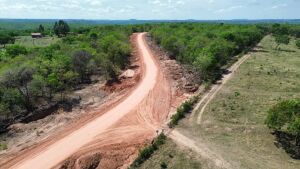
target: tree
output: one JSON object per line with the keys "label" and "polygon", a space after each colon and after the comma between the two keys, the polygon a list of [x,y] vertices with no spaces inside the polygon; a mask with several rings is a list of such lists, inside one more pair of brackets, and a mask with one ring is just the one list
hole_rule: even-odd
{"label": "tree", "polygon": [[44,33],[45,30],[43,25],[39,25],[38,32],[40,33]]}
{"label": "tree", "polygon": [[198,70],[203,78],[206,79],[207,79],[209,75],[209,71],[210,72],[214,69],[215,65],[215,60],[214,56],[210,53],[207,53],[203,51],[201,52],[200,52],[196,59],[194,63],[194,65]]}
{"label": "tree", "polygon": [[290,134],[294,136],[295,136],[296,145],[300,145],[300,99],[293,99],[291,100],[283,101],[277,104],[268,111],[268,115],[266,121],[267,126],[272,129]]}
{"label": "tree", "polygon": [[90,38],[94,40],[96,40],[98,38],[98,34],[94,32],[93,31],[90,35]]}
{"label": "tree", "polygon": [[296,45],[300,50],[300,39],[297,39],[296,41]]}
{"label": "tree", "polygon": [[81,79],[81,81],[88,78],[86,78],[87,72],[87,67],[89,63],[90,59],[91,61],[92,56],[89,52],[82,50],[78,51],[76,51],[72,56],[72,60],[74,71],[78,73]]}
{"label": "tree", "polygon": [[70,32],[70,28],[68,24],[66,24],[68,23],[62,20],[57,21],[59,22],[55,22],[53,29],[54,33],[58,36],[60,37],[61,36],[65,36]]}
{"label": "tree", "polygon": [[4,45],[5,48],[5,45],[9,43],[13,43],[14,41],[14,37],[9,35],[10,34],[4,33],[0,33],[0,45]]}
{"label": "tree", "polygon": [[4,75],[4,79],[2,83],[8,88],[16,88],[19,92],[19,93],[23,98],[25,105],[25,106],[28,111],[32,110],[31,96],[32,96],[29,89],[29,82],[33,79],[34,69],[29,65],[22,65],[22,66],[8,70]]}
{"label": "tree", "polygon": [[20,55],[26,55],[28,53],[26,48],[24,46],[16,45],[12,45],[7,47],[6,48],[6,53],[11,56],[14,57]]}
{"label": "tree", "polygon": [[279,49],[280,44],[287,44],[285,45],[289,44],[290,40],[290,37],[287,35],[278,35],[276,36],[275,37],[275,41],[277,44],[276,49]]}

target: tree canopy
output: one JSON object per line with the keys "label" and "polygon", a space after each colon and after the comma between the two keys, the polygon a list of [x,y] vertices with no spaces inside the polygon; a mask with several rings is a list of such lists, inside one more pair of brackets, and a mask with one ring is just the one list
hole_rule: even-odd
{"label": "tree canopy", "polygon": [[153,25],[150,32],[155,41],[165,49],[175,59],[183,63],[193,65],[198,68],[204,79],[211,79],[213,80],[217,77],[221,67],[225,65],[232,57],[242,52],[247,50],[258,43],[263,37],[264,33],[261,29],[254,25],[236,25],[214,24],[186,23],[167,23],[163,24]]}
{"label": "tree canopy", "polygon": [[272,129],[279,131],[285,132],[290,134],[296,136],[296,141],[298,146],[299,142],[300,134],[300,99],[294,99],[290,100],[282,101],[274,106],[268,111],[268,115],[266,121],[267,126]]}
{"label": "tree canopy", "polygon": [[54,33],[58,36],[65,36],[70,32],[70,28],[68,24],[66,24],[68,23],[62,20],[57,21],[59,22],[55,22],[53,29]]}

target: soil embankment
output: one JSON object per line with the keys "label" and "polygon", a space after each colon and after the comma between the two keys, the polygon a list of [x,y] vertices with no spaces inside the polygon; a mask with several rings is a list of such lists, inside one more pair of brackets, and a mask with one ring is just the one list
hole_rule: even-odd
{"label": "soil embankment", "polygon": [[142,77],[139,83],[129,94],[115,102],[105,104],[97,110],[103,113],[95,113],[93,118],[80,119],[75,125],[71,125],[63,132],[52,137],[30,149],[21,153],[14,159],[6,162],[2,166],[6,168],[94,168],[98,167],[103,168],[125,168],[130,164],[137,154],[138,150],[155,136],[157,130],[161,129],[164,125],[169,113],[171,102],[171,89],[168,81],[161,70],[157,61],[147,46],[145,39],[145,33],[137,35],[136,40],[138,52],[140,59]]}

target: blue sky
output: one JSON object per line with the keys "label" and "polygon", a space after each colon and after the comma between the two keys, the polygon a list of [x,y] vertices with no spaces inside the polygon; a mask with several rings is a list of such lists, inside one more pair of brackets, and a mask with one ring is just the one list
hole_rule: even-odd
{"label": "blue sky", "polygon": [[27,18],[58,19],[204,19],[259,19],[300,19],[300,0],[0,0],[0,18]]}

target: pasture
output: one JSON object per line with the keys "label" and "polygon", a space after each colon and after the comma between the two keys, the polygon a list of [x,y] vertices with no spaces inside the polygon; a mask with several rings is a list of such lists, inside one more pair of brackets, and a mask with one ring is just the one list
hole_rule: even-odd
{"label": "pasture", "polygon": [[55,37],[45,36],[47,37],[39,38],[35,39],[30,36],[20,36],[16,38],[15,44],[16,44],[27,47],[43,47],[48,46],[55,43],[59,41],[59,38]]}

